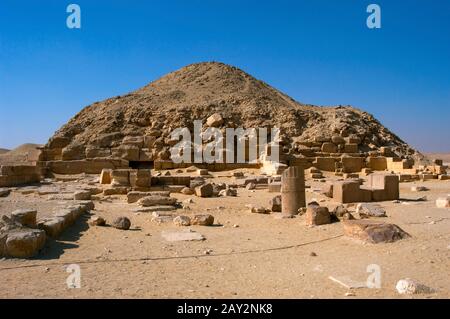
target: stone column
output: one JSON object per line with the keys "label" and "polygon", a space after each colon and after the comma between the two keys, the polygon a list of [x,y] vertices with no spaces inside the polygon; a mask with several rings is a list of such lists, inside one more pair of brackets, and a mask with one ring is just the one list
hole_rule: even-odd
{"label": "stone column", "polygon": [[283,172],[282,177],[281,196],[282,194],[282,214],[294,215],[298,214],[298,209],[302,207],[306,207],[305,188],[304,168],[297,166],[293,166],[295,167],[290,167]]}

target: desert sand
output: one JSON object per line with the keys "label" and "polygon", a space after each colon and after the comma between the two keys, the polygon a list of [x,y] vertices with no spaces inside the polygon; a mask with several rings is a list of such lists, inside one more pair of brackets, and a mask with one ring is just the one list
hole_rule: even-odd
{"label": "desert sand", "polygon": [[[0,298],[243,298],[450,298],[450,284],[448,273],[450,262],[450,210],[435,208],[435,198],[450,193],[450,181],[428,181],[400,184],[400,203],[382,202],[388,216],[383,221],[397,224],[412,237],[392,243],[366,244],[344,237],[342,222],[307,228],[303,215],[290,219],[275,219],[273,214],[251,214],[245,204],[266,205],[274,195],[265,189],[248,190],[239,188],[237,197],[202,198],[179,194],[171,194],[182,202],[192,198],[189,209],[178,209],[176,214],[189,216],[200,213],[212,214],[215,218],[215,225],[210,227],[201,226],[179,227],[170,222],[159,224],[153,223],[151,213],[133,213],[138,204],[127,204],[125,196],[111,196],[95,202],[95,210],[90,213],[103,217],[109,222],[118,216],[128,216],[132,223],[131,230],[124,231],[109,227],[88,226],[86,215],[58,239],[49,241],[39,256],[29,260],[5,259],[0,261]],[[61,192],[84,185],[97,176],[86,176],[75,182],[55,182],[37,188],[27,195],[21,194],[25,188],[17,188],[9,197],[0,199],[0,214],[7,214],[16,208],[38,208],[38,217],[46,216],[55,207],[62,204],[60,200],[50,200],[46,190],[53,187]],[[346,276],[352,280],[364,283],[369,275],[367,267],[373,264],[379,265],[381,272],[381,289],[362,288],[348,289],[330,280],[329,276]],[[434,293],[407,296],[399,295],[395,289],[397,280],[411,278],[434,289]],[[189,228],[204,235],[205,241],[168,242],[160,235],[164,231],[185,229]],[[332,207],[338,205],[318,192],[323,183],[307,180],[307,201],[316,200],[322,205]],[[81,289],[68,289],[66,267],[70,264],[78,264],[81,268]],[[425,185],[430,191],[417,193],[410,190],[412,185]],[[233,182],[232,177],[216,177],[224,172],[215,174],[214,181]],[[411,201],[426,195],[427,201]],[[244,170],[249,177],[257,171]],[[336,179],[330,175],[326,179]]]}

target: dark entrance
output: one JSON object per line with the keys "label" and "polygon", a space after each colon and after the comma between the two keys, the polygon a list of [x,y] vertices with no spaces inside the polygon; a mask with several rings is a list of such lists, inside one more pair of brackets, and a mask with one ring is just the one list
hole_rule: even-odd
{"label": "dark entrance", "polygon": [[129,167],[133,169],[153,169],[154,167],[154,162],[152,161],[130,161],[129,163]]}

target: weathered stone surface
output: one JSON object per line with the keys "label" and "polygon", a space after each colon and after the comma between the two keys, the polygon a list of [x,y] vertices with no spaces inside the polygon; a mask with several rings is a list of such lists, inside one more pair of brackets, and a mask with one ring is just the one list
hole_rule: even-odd
{"label": "weathered stone surface", "polygon": [[0,197],[5,197],[9,196],[10,192],[11,192],[10,189],[4,188],[0,188]]}
{"label": "weathered stone surface", "polygon": [[89,191],[76,191],[74,194],[74,200],[90,200],[91,198],[91,192]]}
{"label": "weathered stone surface", "polygon": [[167,205],[175,205],[178,199],[174,198],[165,196],[155,195],[151,195],[153,196],[149,196],[139,199],[138,204],[144,207],[154,206]]}
{"label": "weathered stone surface", "polygon": [[214,224],[214,218],[212,215],[208,214],[200,214],[194,216],[191,222],[193,226],[194,225],[209,226],[210,226]]}
{"label": "weathered stone surface", "polygon": [[56,238],[61,234],[64,229],[65,223],[65,219],[62,217],[52,217],[54,218],[49,218],[38,222],[38,228],[44,230],[47,235],[48,236],[52,238]]}
{"label": "weathered stone surface", "polygon": [[196,196],[201,197],[212,197],[214,189],[212,184],[211,183],[208,183],[195,187],[195,190]]}
{"label": "weathered stone surface", "polygon": [[326,183],[322,189],[321,193],[327,197],[332,198],[333,198],[333,184],[331,183]]}
{"label": "weathered stone surface", "polygon": [[20,210],[16,210],[11,213],[11,219],[12,221],[20,224],[26,227],[32,228],[36,228],[36,222],[37,210],[31,209],[18,209]]}
{"label": "weathered stone surface", "polygon": [[100,184],[111,184],[112,182],[112,169],[102,169],[100,176]]}
{"label": "weathered stone surface", "polygon": [[178,209],[174,206],[170,205],[157,205],[159,206],[142,207],[133,209],[132,211],[135,213],[140,213],[159,212],[172,211]]}
{"label": "weathered stone surface", "polygon": [[450,196],[446,197],[438,198],[436,201],[436,207],[439,208],[450,208]]}
{"label": "weathered stone surface", "polygon": [[331,223],[331,217],[329,211],[327,207],[323,207],[313,204],[307,206],[305,217],[306,224],[307,226],[311,226],[315,225],[315,226],[327,224]]}
{"label": "weathered stone surface", "polygon": [[359,203],[356,208],[356,213],[359,214],[360,218],[379,217],[387,217],[386,212],[383,208],[378,205],[374,204],[363,203]]}
{"label": "weathered stone surface", "polygon": [[114,228],[122,230],[128,230],[131,226],[131,221],[126,217],[122,216],[117,218],[111,224]]}
{"label": "weathered stone surface", "polygon": [[193,195],[195,193],[194,190],[189,187],[185,187],[179,192],[185,195]]}
{"label": "weathered stone surface", "polygon": [[17,258],[28,258],[36,255],[39,251],[45,245],[46,239],[46,235],[44,231],[36,229],[28,229],[24,228],[19,230],[10,231],[7,235],[5,246],[6,256]]}
{"label": "weathered stone surface", "polygon": [[145,197],[152,196],[159,196],[168,197],[170,196],[170,192],[168,191],[158,191],[144,192],[136,191],[132,191],[127,193],[127,199],[128,203],[133,203],[137,202],[141,199]]}
{"label": "weathered stone surface", "polygon": [[112,184],[114,186],[129,186],[130,184],[130,180],[129,176],[130,170],[128,169],[115,169],[117,170],[112,170],[111,174]]}
{"label": "weathered stone surface", "polygon": [[190,217],[186,216],[178,216],[173,219],[173,223],[178,226],[189,226],[191,225],[191,221]]}
{"label": "weathered stone surface", "polygon": [[89,225],[94,226],[105,226],[106,224],[106,220],[103,218],[99,216],[92,216],[89,221]]}
{"label": "weathered stone surface", "polygon": [[269,201],[270,209],[273,212],[281,212],[282,210],[282,200],[281,195],[278,195],[274,197]]}
{"label": "weathered stone surface", "polygon": [[124,187],[112,187],[104,190],[103,193],[105,196],[118,195],[125,195],[128,193],[129,189],[130,188]]}
{"label": "weathered stone surface", "polygon": [[371,243],[387,243],[410,237],[411,236],[396,225],[392,224],[388,224],[370,220],[350,220],[343,222],[345,235],[352,238],[360,240],[364,242]]}

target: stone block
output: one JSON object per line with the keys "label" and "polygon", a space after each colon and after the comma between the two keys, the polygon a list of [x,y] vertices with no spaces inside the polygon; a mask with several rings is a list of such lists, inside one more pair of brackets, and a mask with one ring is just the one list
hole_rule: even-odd
{"label": "stone block", "polygon": [[7,234],[7,238],[5,244],[5,255],[10,257],[17,258],[27,258],[35,256],[44,246],[46,241],[46,235],[44,231],[36,229],[21,229],[12,231]]}
{"label": "stone block", "polygon": [[396,225],[383,223],[376,221],[368,220],[364,220],[348,220],[343,222],[344,228],[344,234],[348,237],[354,238],[367,243],[388,243],[403,239],[411,236]]}
{"label": "stone block", "polygon": [[100,176],[100,184],[111,184],[112,182],[112,170],[110,169],[102,169]]}
{"label": "stone block", "polygon": [[26,227],[31,228],[36,228],[36,222],[37,210],[31,209],[20,209],[13,211],[11,214],[11,218],[13,222],[16,222]]}
{"label": "stone block", "polygon": [[130,179],[129,175],[130,173],[130,169],[116,169],[118,170],[113,170],[111,173],[112,185],[115,186],[129,186],[130,184]]}
{"label": "stone block", "polygon": [[365,159],[361,157],[342,157],[343,172],[348,173],[355,173],[360,172],[365,165]]}
{"label": "stone block", "polygon": [[323,207],[316,205],[308,205],[305,216],[306,225],[309,226],[318,225],[322,225],[331,223],[331,216],[327,207]]}

